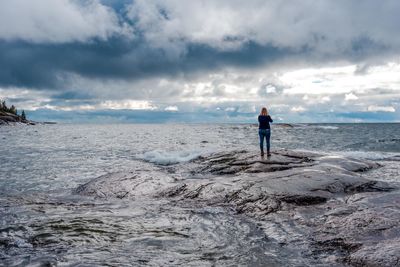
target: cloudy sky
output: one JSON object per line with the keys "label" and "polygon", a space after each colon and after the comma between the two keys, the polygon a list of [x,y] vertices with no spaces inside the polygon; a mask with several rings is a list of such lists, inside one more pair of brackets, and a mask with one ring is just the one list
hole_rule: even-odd
{"label": "cloudy sky", "polygon": [[0,0],[0,98],[25,110],[32,119],[71,122],[253,122],[261,106],[267,106],[277,122],[327,122],[400,121],[400,1],[396,0],[304,0],[300,1],[282,0],[201,0],[195,1],[169,0]]}

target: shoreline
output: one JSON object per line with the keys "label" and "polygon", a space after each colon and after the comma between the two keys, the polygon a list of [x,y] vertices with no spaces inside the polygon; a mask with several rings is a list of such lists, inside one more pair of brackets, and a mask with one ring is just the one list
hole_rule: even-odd
{"label": "shoreline", "polygon": [[39,122],[26,119],[23,119],[20,115],[16,115],[8,112],[0,111],[0,126],[5,126],[3,125],[11,126],[17,125],[19,124],[24,125],[28,125],[47,124],[58,124],[55,122]]}

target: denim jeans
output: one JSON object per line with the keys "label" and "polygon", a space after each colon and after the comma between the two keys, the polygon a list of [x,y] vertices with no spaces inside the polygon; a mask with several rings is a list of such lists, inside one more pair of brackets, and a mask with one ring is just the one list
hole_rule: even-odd
{"label": "denim jeans", "polygon": [[266,140],[267,152],[271,151],[270,150],[270,142],[271,130],[269,129],[259,129],[260,145],[260,150],[263,151],[264,138],[264,136]]}

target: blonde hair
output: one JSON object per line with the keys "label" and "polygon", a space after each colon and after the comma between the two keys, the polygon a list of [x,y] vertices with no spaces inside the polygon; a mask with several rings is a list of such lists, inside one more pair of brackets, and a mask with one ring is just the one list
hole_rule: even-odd
{"label": "blonde hair", "polygon": [[262,107],[260,114],[260,115],[264,116],[268,116],[268,111],[266,107]]}

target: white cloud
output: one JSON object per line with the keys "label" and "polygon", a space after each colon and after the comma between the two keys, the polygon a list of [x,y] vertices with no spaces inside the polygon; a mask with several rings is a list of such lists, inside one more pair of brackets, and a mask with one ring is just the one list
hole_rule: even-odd
{"label": "white cloud", "polygon": [[326,103],[331,101],[331,98],[328,96],[322,96],[324,97],[320,98],[319,102],[322,103]]}
{"label": "white cloud", "polygon": [[351,93],[347,94],[345,94],[345,101],[357,100],[358,98],[355,94]]}
{"label": "white cloud", "polygon": [[275,86],[271,85],[267,85],[265,89],[266,89],[266,93],[276,93],[277,91]]}
{"label": "white cloud", "polygon": [[250,41],[263,45],[270,45],[295,49],[306,46],[315,49],[323,54],[341,52],[352,48],[353,41],[366,36],[372,40],[396,47],[400,42],[397,29],[400,4],[397,0],[388,0],[383,2],[369,1],[326,1],[304,0],[294,5],[291,1],[259,0],[240,1],[222,0],[186,1],[176,0],[136,0],[128,9],[128,15],[152,46],[168,49],[176,55],[184,54],[186,48],[185,43],[195,43],[206,44],[217,49],[226,50],[237,49]]}
{"label": "white cloud", "polygon": [[303,112],[307,110],[303,107],[301,106],[295,106],[297,107],[292,107],[291,110],[293,112]]}
{"label": "white cloud", "polygon": [[256,112],[256,108],[255,105],[251,104],[244,104],[239,106],[238,111],[240,113],[254,113]]}
{"label": "white cloud", "polygon": [[228,107],[224,109],[226,110],[224,111],[229,112],[233,112],[237,109],[233,107]]}
{"label": "white cloud", "polygon": [[149,101],[141,100],[118,100],[120,101],[114,100],[112,101],[110,100],[106,101],[103,101],[101,104],[97,105],[97,108],[104,109],[111,109],[118,110],[122,109],[141,110],[153,110],[158,108]]}
{"label": "white cloud", "polygon": [[163,110],[168,111],[175,112],[179,111],[178,107],[176,106],[168,106]]}
{"label": "white cloud", "polygon": [[380,106],[370,105],[372,106],[368,106],[367,111],[374,112],[396,112],[396,109],[394,107],[390,106]]}
{"label": "white cloud", "polygon": [[[98,106],[94,105],[86,105],[68,106],[58,106],[49,104],[45,104],[40,107],[41,108],[53,110],[60,111],[86,111],[95,110],[99,107]],[[36,108],[32,110],[36,110],[39,108]]]}
{"label": "white cloud", "polygon": [[[376,88],[385,88],[400,91],[400,77],[398,74],[400,71],[400,62],[395,63],[388,63],[374,67],[370,67],[368,73],[361,75],[355,75],[354,72],[358,66],[354,65],[346,65],[330,67],[314,68],[301,68],[283,73],[278,77],[283,85],[287,88],[282,91],[287,95],[294,94],[319,95],[324,94],[329,95],[357,93]],[[312,83],[316,79],[324,80],[322,83]]]}
{"label": "white cloud", "polygon": [[[321,84],[329,85],[328,89],[323,87],[310,92],[306,89],[306,83],[299,74],[295,84],[288,84],[286,73],[293,74],[293,70],[287,71],[284,67],[276,68],[263,67],[252,69],[223,69],[210,74],[202,74],[194,76],[168,77],[159,78],[153,77],[135,81],[87,79],[83,77],[73,76],[72,81],[66,83],[67,88],[81,88],[79,93],[85,95],[95,95],[97,100],[90,105],[97,109],[146,109],[150,110],[158,108],[163,110],[168,106],[177,106],[181,112],[195,112],[201,110],[214,110],[218,107],[228,112],[250,113],[257,112],[263,106],[267,106],[270,110],[272,115],[280,116],[286,120],[289,116],[304,116],[305,112],[310,115],[310,122],[314,113],[345,113],[369,111],[376,111],[399,112],[396,103],[400,102],[400,77],[394,73],[399,69],[399,62],[370,68],[368,73],[358,80],[352,71],[342,71],[354,69],[353,67],[339,66],[330,68],[297,70],[305,75],[304,80],[315,80],[315,77],[331,77]],[[19,98],[23,99],[35,97],[32,101],[16,105],[21,109],[37,109],[46,105],[52,105],[56,108],[63,106],[73,105],[80,109],[90,109],[85,100],[80,103],[72,102],[68,103],[50,102],[55,91],[39,91],[24,89],[15,89],[1,88],[0,94],[7,98]],[[301,93],[285,93],[278,90],[275,94],[260,95],[258,89],[272,82],[285,90],[290,90],[292,85],[296,88],[305,87]],[[213,90],[224,86],[223,93]],[[343,80],[351,82],[346,88],[343,84]],[[387,80],[391,80],[390,86],[384,86]],[[388,72],[388,76],[380,75]],[[360,100],[355,102],[355,96]],[[37,97],[33,94],[40,92]]]}
{"label": "white cloud", "polygon": [[[136,0],[128,4],[123,14],[118,14],[113,9],[102,4],[100,0],[87,0],[83,1],[71,0],[14,0],[10,1],[4,0],[0,2],[0,38],[8,40],[19,39],[36,42],[60,42],[85,41],[95,38],[105,39],[115,34],[132,34],[132,29],[126,22],[125,14],[134,25],[134,28],[141,32],[150,46],[169,50],[166,56],[176,57],[186,53],[188,43],[204,44],[222,50],[235,50],[252,41],[261,45],[269,45],[297,50],[301,47],[307,46],[323,54],[338,53],[351,49],[353,41],[366,36],[373,41],[378,41],[389,47],[398,47],[400,40],[398,33],[398,12],[400,4],[397,0],[388,0],[383,2],[369,1],[326,1],[304,0],[294,6],[290,1],[260,0],[239,1],[225,0],[185,1],[179,0]],[[357,16],[353,15],[357,10]]]}
{"label": "white cloud", "polygon": [[130,29],[126,24],[120,25],[118,16],[112,9],[103,5],[97,0],[78,1],[70,0],[13,0],[11,1],[0,1],[0,39],[9,40],[23,40],[38,43],[58,43],[80,41],[87,41],[93,38],[106,39],[111,36],[117,34],[131,34]]}
{"label": "white cloud", "polygon": [[131,100],[114,100],[102,101],[97,104],[94,100],[92,104],[68,105],[68,103],[56,104],[49,104],[50,100],[42,100],[42,106],[36,106],[30,110],[36,110],[40,108],[44,108],[53,110],[70,111],[82,111],[103,109],[110,110],[155,110],[159,108],[149,101]]}

